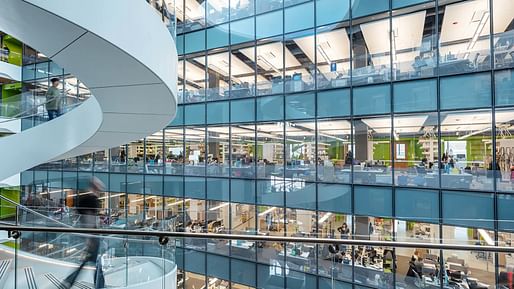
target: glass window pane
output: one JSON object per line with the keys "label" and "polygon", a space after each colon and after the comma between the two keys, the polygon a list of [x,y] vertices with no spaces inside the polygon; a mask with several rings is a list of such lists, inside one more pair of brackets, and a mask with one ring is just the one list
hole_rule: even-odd
{"label": "glass window pane", "polygon": [[[194,198],[205,199],[206,192],[205,191],[205,180],[204,178],[194,177],[186,177],[184,183],[185,181],[185,191],[184,196]],[[196,208],[199,202],[201,205],[201,201],[196,201],[191,204],[190,203],[190,207],[194,205]],[[203,205],[200,206],[202,207],[198,207],[199,212],[204,210]]]}
{"label": "glass window pane", "polygon": [[302,94],[286,95],[285,102],[286,100],[286,119],[300,119],[311,118],[315,116],[315,95],[312,93],[305,93],[307,94]]}
{"label": "glass window pane", "polygon": [[278,122],[276,123],[259,123],[256,128],[257,132],[257,157],[258,161],[257,174],[257,178],[274,179],[274,185],[269,189],[277,190],[284,181],[277,177],[283,176],[284,154],[284,122]]}
{"label": "glass window pane", "polygon": [[[280,10],[256,16],[256,35],[257,39],[275,36],[283,33],[283,12],[284,11]],[[263,1],[269,1],[265,0]]]}
{"label": "glass window pane", "polygon": [[316,16],[317,26],[333,23],[349,19],[349,1],[347,0],[338,1],[328,0],[316,0]]}
{"label": "glass window pane", "polygon": [[228,46],[229,42],[229,28],[228,24],[222,24],[224,25],[219,25],[215,27],[210,28],[206,30],[207,36],[207,49],[217,48],[219,47]]}
{"label": "glass window pane", "polygon": [[318,183],[318,210],[324,211],[346,213],[351,213],[351,187],[348,185],[344,185],[326,184]]}
{"label": "glass window pane", "polygon": [[513,135],[514,131],[514,110],[510,109],[498,109],[495,111],[496,131],[496,164],[494,170],[492,170],[492,163],[489,169],[493,171],[497,181],[497,190],[499,191],[514,192],[514,187],[512,167],[512,161],[514,154],[514,139]]}
{"label": "glass window pane", "polygon": [[219,123],[228,123],[229,121],[229,102],[227,101],[220,101],[222,102],[217,102],[207,103],[207,122],[208,124]]}
{"label": "glass window pane", "polygon": [[395,216],[400,219],[415,220],[431,223],[438,223],[439,215],[439,195],[438,191],[397,188],[395,192]]}
{"label": "glass window pane", "polygon": [[[189,31],[199,29],[205,26],[205,0],[196,0],[192,1],[186,1],[185,9],[181,10],[185,11],[185,18],[183,30],[186,32]],[[177,1],[177,3],[180,3],[182,1]],[[179,8],[182,5],[179,4]]]}
{"label": "glass window pane", "polygon": [[438,116],[435,112],[416,115],[395,115],[393,123],[394,139],[394,156],[395,184],[402,186],[435,187],[439,187],[439,179],[437,167],[438,159]]}
{"label": "glass window pane", "polygon": [[514,222],[511,220],[514,220],[514,210],[511,209],[514,207],[514,195],[500,194],[498,196],[498,218],[499,222],[498,224],[499,230],[506,231],[514,232]]}
{"label": "glass window pane", "polygon": [[231,56],[231,85],[230,98],[237,98],[250,97],[255,95],[255,48],[252,42],[237,47],[232,45]]}
{"label": "glass window pane", "polygon": [[206,76],[205,73],[205,56],[195,57],[196,58],[187,59],[185,62],[185,82],[184,101],[185,103],[200,102],[205,100],[205,90],[206,86],[205,81]]}
{"label": "glass window pane", "polygon": [[252,204],[255,203],[255,180],[231,179],[231,201],[241,203],[248,203]]}
{"label": "glass window pane", "polygon": [[338,90],[334,90],[322,91],[318,92],[317,99],[317,112],[318,117],[328,117],[345,116],[350,115],[350,90],[346,89],[342,89]]}
{"label": "glass window pane", "polygon": [[165,137],[164,141],[165,147],[165,155],[166,159],[165,168],[165,174],[179,175],[183,175],[184,157],[184,135],[183,128],[170,128],[165,130]]}
{"label": "glass window pane", "polygon": [[[352,82],[356,85],[376,83],[388,81],[391,79],[391,64],[390,47],[389,18],[372,22],[367,22],[359,25],[355,24],[352,29],[352,49],[353,53],[352,74]],[[382,2],[382,0],[372,0],[368,1],[362,1],[358,3],[366,3],[371,1],[376,2]],[[376,4],[367,4],[371,7],[376,7]]]}
{"label": "glass window pane", "polygon": [[257,98],[257,121],[274,120],[279,120],[284,118],[284,109],[283,96],[270,96],[264,97]]}
{"label": "glass window pane", "polygon": [[423,80],[403,82],[393,84],[394,104],[394,112],[411,112],[418,111],[435,110],[437,107],[437,80]]}
{"label": "glass window pane", "polygon": [[[284,52],[289,60],[289,63],[295,58],[289,50],[284,50],[283,43],[278,39],[273,39],[271,40],[263,41],[256,47],[257,67],[257,94],[262,95],[282,93],[284,90],[283,72],[284,62]],[[249,54],[254,51],[245,49],[244,54],[253,61],[255,58],[254,54]]]}
{"label": "glass window pane", "polygon": [[205,50],[205,30],[200,30],[202,31],[198,31],[190,33],[185,34],[185,53],[187,54],[191,53]]}
{"label": "glass window pane", "polygon": [[441,109],[470,108],[474,108],[487,107],[491,106],[492,101],[491,92],[491,79],[489,73],[483,73],[481,74],[476,74],[456,76],[441,78],[440,83],[440,93]]}
{"label": "glass window pane", "polygon": [[231,173],[233,177],[246,178],[253,178],[255,175],[255,128],[254,124],[247,124],[249,125],[242,124],[242,125],[231,126]]}
{"label": "glass window pane", "polygon": [[226,22],[228,21],[229,13],[229,1],[227,0],[207,0],[207,21],[208,25],[214,25],[220,23]]}
{"label": "glass window pane", "polygon": [[421,3],[433,1],[431,0],[394,0],[392,1],[393,9],[402,7],[409,6]]}
{"label": "glass window pane", "polygon": [[[255,0],[231,0],[230,3],[230,16],[231,21],[253,15],[254,13],[254,8]],[[230,24],[233,25],[234,21]]]}
{"label": "glass window pane", "polygon": [[[345,27],[339,27],[342,25],[333,25],[317,29],[316,44],[317,77],[317,85],[318,89],[326,88],[345,87],[350,85],[350,42],[348,34],[349,28]],[[299,46],[307,46],[304,50],[307,56],[315,63],[313,54],[314,39],[311,37],[305,37],[296,41]],[[307,48],[309,44],[310,49]]]}
{"label": "glass window pane", "polygon": [[280,9],[281,9],[283,5],[282,2],[284,1],[280,0],[255,0],[256,2],[256,13],[259,14],[264,12],[269,11]]}
{"label": "glass window pane", "polygon": [[231,101],[231,122],[239,122],[254,121],[255,119],[255,100],[253,99],[244,99],[242,100],[235,100]]}
{"label": "glass window pane", "polygon": [[353,102],[353,113],[356,115],[360,115],[377,114],[390,112],[390,85],[378,85],[374,86],[359,87],[354,89]]}
{"label": "glass window pane", "polygon": [[302,179],[306,181],[314,181],[316,178],[316,146],[315,123],[314,121],[307,121],[303,122],[286,123],[286,141],[285,154],[286,158],[285,179]]}
{"label": "glass window pane", "polygon": [[207,175],[212,176],[228,176],[229,172],[229,126],[219,126],[215,127],[207,127],[207,140],[206,144],[207,148]]}
{"label": "glass window pane", "polygon": [[440,114],[441,124],[441,146],[440,150],[441,158],[441,186],[447,188],[451,188],[481,190],[493,190],[494,181],[492,167],[493,150],[492,149],[492,120],[491,111],[487,110],[481,110],[479,111],[447,112]]}
{"label": "glass window pane", "polygon": [[352,17],[355,18],[373,14],[384,11],[387,11],[389,8],[389,0],[351,0],[352,12]]}
{"label": "glass window pane", "polygon": [[493,15],[494,47],[495,65],[497,68],[512,67],[514,66],[514,50],[512,49],[514,42],[514,28],[512,25],[514,18],[514,2],[510,0],[493,0]]}
{"label": "glass window pane", "polygon": [[[310,210],[316,210],[316,183],[307,183],[303,181],[297,180],[292,180],[289,187],[286,190],[286,196],[285,194],[287,208],[296,208]],[[312,229],[304,232],[311,232],[313,228],[309,228]]]}
{"label": "glass window pane", "polygon": [[[254,24],[254,18],[248,18],[243,20],[235,21],[231,22],[230,27],[231,44],[233,45],[245,42],[253,41],[255,37]],[[236,0],[239,1],[245,1],[243,0]]]}
{"label": "glass window pane", "polygon": [[285,33],[287,33],[304,29],[310,28],[314,26],[314,2],[309,2],[300,5],[292,6],[294,7],[289,7],[285,9]]}
{"label": "glass window pane", "polygon": [[497,106],[508,105],[514,105],[514,70],[504,70],[495,72],[495,101]]}
{"label": "glass window pane", "polygon": [[[484,193],[471,193],[465,192],[443,191],[443,223],[448,224],[467,227],[479,227],[493,229],[494,207],[493,203],[494,199],[492,194]],[[464,210],[457,208],[462,208],[462,204],[466,204]]]}
{"label": "glass window pane", "polygon": [[185,160],[186,164],[183,172],[187,175],[205,175],[205,135],[206,129],[203,127],[191,127],[185,129]]}
{"label": "glass window pane", "polygon": [[[315,63],[313,54],[314,42],[314,30],[310,30],[288,35],[285,36],[285,92],[297,92],[305,90],[309,90],[314,88]],[[310,57],[304,57],[304,55],[310,55]]]}
{"label": "glass window pane", "polygon": [[[230,71],[229,60],[229,52],[225,51],[224,52],[212,54],[207,55],[207,87],[206,94],[207,100],[215,100],[224,99],[228,98],[229,94],[229,75]],[[206,58],[201,58],[197,61],[205,65],[205,64],[200,61]]]}
{"label": "glass window pane", "polygon": [[193,105],[189,105],[185,106],[185,123],[186,125],[193,124],[204,124],[205,122],[205,104],[195,104]]}
{"label": "glass window pane", "polygon": [[[357,186],[354,189],[355,214],[367,216],[392,216],[392,192],[390,188],[386,188]],[[368,201],[373,199],[373,202]]]}
{"label": "glass window pane", "polygon": [[[354,183],[369,184],[392,184],[391,159],[391,116],[383,116],[377,117],[354,120],[354,134],[353,145],[355,156],[350,150],[345,162],[353,164],[353,179]],[[342,172],[349,172],[351,168],[345,168]]]}
{"label": "glass window pane", "polygon": [[335,120],[318,120],[318,124],[317,128],[318,138],[317,148],[318,154],[317,158],[318,168],[318,179],[325,182],[335,182],[350,183],[351,179],[350,180],[352,162],[351,151],[351,122],[347,120]]}
{"label": "glass window pane", "polygon": [[[207,181],[207,199],[212,200],[229,201],[229,181],[228,179],[216,178],[208,178]],[[228,204],[227,207],[223,207],[227,209],[228,209]],[[228,220],[227,222],[227,227],[228,225]],[[229,218],[225,218],[225,220],[227,219]]]}
{"label": "glass window pane", "polygon": [[393,45],[393,62],[395,70],[395,79],[410,79],[424,77],[430,77],[435,75],[436,59],[436,38],[437,32],[435,7],[430,9],[404,15],[398,16],[392,18],[392,28],[394,32],[392,35]]}
{"label": "glass window pane", "polygon": [[[439,74],[442,75],[489,69],[491,60],[490,51],[490,25],[489,0],[474,0],[454,3],[444,6],[439,7],[439,19],[442,19],[439,38]],[[457,19],[455,15],[459,15]]]}

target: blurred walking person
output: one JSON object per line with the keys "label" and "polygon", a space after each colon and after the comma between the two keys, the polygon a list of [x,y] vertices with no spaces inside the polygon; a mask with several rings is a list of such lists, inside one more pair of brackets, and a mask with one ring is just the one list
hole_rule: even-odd
{"label": "blurred walking person", "polygon": [[[80,223],[82,228],[97,228],[99,211],[100,207],[99,193],[105,189],[104,183],[94,176],[90,181],[90,193],[81,195],[80,194],[77,209],[80,215]],[[96,268],[94,276],[95,289],[104,288],[105,286],[105,282],[100,262],[98,260],[100,245],[100,239],[93,236],[86,240],[86,255],[78,268],[64,279],[63,284],[68,289],[72,287],[84,266],[88,263],[95,265]]]}

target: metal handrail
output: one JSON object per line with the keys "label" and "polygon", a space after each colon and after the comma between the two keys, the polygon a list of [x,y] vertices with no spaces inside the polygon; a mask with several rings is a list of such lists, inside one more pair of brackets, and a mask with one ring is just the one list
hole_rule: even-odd
{"label": "metal handrail", "polygon": [[315,238],[309,237],[264,236],[260,235],[223,234],[203,233],[176,232],[156,231],[143,231],[110,229],[72,228],[50,227],[16,226],[10,226],[0,225],[0,230],[8,231],[31,232],[55,232],[81,234],[95,235],[99,238],[103,238],[102,234],[114,235],[137,236],[179,238],[204,239],[237,240],[242,240],[260,242],[310,243],[331,244],[354,246],[377,246],[390,247],[413,248],[421,248],[441,250],[452,250],[481,251],[505,253],[514,253],[514,247],[497,246],[483,245],[485,246],[472,245],[415,242],[393,241],[383,241],[365,240],[343,239]]}

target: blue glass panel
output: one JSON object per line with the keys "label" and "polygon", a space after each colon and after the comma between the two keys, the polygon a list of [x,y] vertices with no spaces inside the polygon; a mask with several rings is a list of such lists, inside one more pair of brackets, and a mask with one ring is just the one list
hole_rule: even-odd
{"label": "blue glass panel", "polygon": [[498,229],[501,231],[509,231],[514,232],[514,195],[500,194],[498,196]]}
{"label": "blue glass panel", "polygon": [[176,38],[176,44],[177,52],[179,55],[184,54],[184,41],[185,37],[182,33],[182,35],[177,35]]}
{"label": "blue glass panel", "polygon": [[189,197],[201,199],[205,199],[205,178],[187,177],[185,179],[185,197]]}
{"label": "blue glass panel", "polygon": [[338,22],[344,20],[349,19],[349,0],[317,0],[316,3],[316,17],[317,25],[323,25]]}
{"label": "blue glass panel", "polygon": [[314,93],[308,93],[304,94],[287,95],[285,99],[286,101],[286,119],[297,119],[314,118],[315,114],[315,97]]}
{"label": "blue glass panel", "polygon": [[192,272],[200,274],[205,274],[206,262],[205,263],[206,260],[205,253],[196,251],[194,250],[185,250],[184,254],[185,268],[186,271]]}
{"label": "blue glass panel", "polygon": [[207,275],[217,277],[225,280],[229,280],[229,265],[230,259],[227,257],[217,255],[213,254],[207,254]]}
{"label": "blue glass panel", "polygon": [[325,117],[346,116],[350,115],[351,106],[350,105],[350,89],[343,89],[341,90],[333,90],[318,92],[317,99],[317,106],[318,117]]}
{"label": "blue glass panel", "polygon": [[495,72],[495,94],[496,92],[495,99],[496,105],[500,106],[503,105],[514,105],[514,70],[504,70]]}
{"label": "blue glass panel", "polygon": [[214,200],[229,201],[229,180],[227,179],[213,178],[208,178],[207,181],[207,198],[210,200]]}
{"label": "blue glass panel", "polygon": [[430,223],[437,223],[439,218],[439,199],[437,191],[427,190],[405,189],[398,188],[396,190],[395,201],[396,217],[402,219],[417,220]]}
{"label": "blue glass panel", "polygon": [[170,126],[178,126],[183,125],[184,121],[184,106],[180,105],[182,106],[177,106],[176,116],[170,124]]}
{"label": "blue glass panel", "polygon": [[475,227],[493,229],[494,208],[493,201],[493,194],[483,193],[473,193],[449,191],[443,191],[443,223],[446,224],[467,227]]}
{"label": "blue glass panel", "polygon": [[440,83],[440,93],[441,109],[472,108],[487,107],[491,106],[491,81],[489,73],[483,73],[479,74],[463,75],[441,78]]}
{"label": "blue glass panel", "polygon": [[371,86],[359,87],[354,89],[353,102],[354,115],[360,115],[377,114],[386,113],[390,112],[390,85],[375,85]]}
{"label": "blue glass panel", "polygon": [[302,272],[295,271],[290,269],[289,274],[286,274],[287,278],[286,283],[286,288],[289,289],[309,289],[316,288],[317,286],[317,279],[318,278],[313,275]]}
{"label": "blue glass panel", "polygon": [[352,17],[355,18],[373,14],[385,11],[387,11],[389,7],[389,1],[387,0],[352,0]]}
{"label": "blue glass panel", "polygon": [[189,105],[185,106],[185,117],[184,121],[186,125],[197,124],[204,124],[205,122],[205,105],[203,104],[195,104],[193,105]]}
{"label": "blue glass panel", "polygon": [[144,190],[145,194],[158,195],[162,195],[163,191],[163,178],[162,176],[158,176],[146,175],[144,179],[145,179],[145,188]]}
{"label": "blue glass panel", "polygon": [[393,0],[392,3],[393,9],[399,8],[401,7],[410,6],[416,4],[427,2],[431,2],[431,0]]}
{"label": "blue glass panel", "polygon": [[437,110],[437,81],[433,78],[428,80],[408,81],[393,84],[394,102],[394,112],[411,112],[420,111]]}
{"label": "blue glass panel", "polygon": [[237,21],[231,22],[230,30],[231,38],[231,44],[236,44],[251,41],[253,41],[255,37],[254,24],[254,17]]}
{"label": "blue glass panel", "polygon": [[194,32],[185,34],[185,51],[184,49],[185,54],[187,54],[191,53],[205,50],[205,30],[201,30]]}
{"label": "blue glass panel", "polygon": [[127,187],[126,189],[127,193],[142,194],[143,192],[143,175],[129,174],[127,174]]}
{"label": "blue glass panel", "polygon": [[[32,171],[25,171],[21,173],[21,184],[24,185],[29,185],[33,184],[34,178],[34,172]],[[107,182],[106,184],[108,184]]]}
{"label": "blue glass panel", "polygon": [[299,5],[294,6],[285,9],[285,33],[306,29],[314,26],[314,2],[309,2]]}
{"label": "blue glass panel", "polygon": [[81,190],[85,190],[89,189],[89,183],[91,179],[92,175],[92,173],[79,172],[78,175],[78,189]]}
{"label": "blue glass panel", "polygon": [[356,186],[354,195],[355,209],[355,214],[359,215],[370,216],[375,216],[388,217],[392,216],[392,192],[390,188],[384,188],[364,186]]}
{"label": "blue glass panel", "polygon": [[217,48],[219,47],[228,46],[229,42],[229,28],[228,24],[224,24],[218,26],[207,29],[207,49]]}
{"label": "blue glass panel", "polygon": [[319,277],[319,284],[318,289],[352,289],[352,284],[339,281],[330,279],[330,278]]}
{"label": "blue glass panel", "polygon": [[318,209],[321,211],[326,211],[344,213],[351,213],[352,204],[351,195],[351,187],[347,185],[326,184],[318,183]]}
{"label": "blue glass panel", "polygon": [[282,187],[279,185],[275,185],[276,181],[262,180],[257,180],[257,204],[265,205],[278,206],[284,206],[284,193]]}
{"label": "blue glass panel", "polygon": [[183,189],[184,191],[183,182],[183,177],[165,176],[164,179],[164,195],[167,196],[183,197]]}
{"label": "blue glass panel", "polygon": [[231,259],[231,277],[232,281],[241,284],[243,284],[254,287],[256,286],[256,262],[251,262],[235,259]]}
{"label": "blue glass panel", "polygon": [[243,122],[254,121],[255,119],[255,100],[253,99],[245,99],[243,100],[235,100],[231,102],[231,122]]}
{"label": "blue glass panel", "polygon": [[283,33],[283,11],[280,10],[256,16],[256,33],[257,39],[269,37],[278,35]]}
{"label": "blue glass panel", "polygon": [[275,266],[271,266],[263,264],[257,264],[257,282],[258,288],[269,289],[276,289],[285,288],[285,277],[284,279],[285,268],[278,265],[278,261],[273,261]]}
{"label": "blue glass panel", "polygon": [[207,122],[208,124],[219,123],[228,123],[229,121],[229,103],[228,101],[225,101],[221,102],[217,102],[207,103]]}
{"label": "blue glass panel", "polygon": [[126,187],[125,189],[126,183],[126,179],[125,174],[112,174],[111,172],[110,177],[109,186],[109,190],[112,192],[126,192]]}
{"label": "blue glass panel", "polygon": [[312,210],[316,210],[316,184],[312,183],[306,183],[300,180],[298,181],[291,181],[291,188],[287,190],[286,195],[286,207],[290,208],[294,208]]}
{"label": "blue glass panel", "polygon": [[248,203],[252,204],[255,203],[255,181],[251,180],[233,179],[231,181],[231,201],[241,203]]}
{"label": "blue glass panel", "polygon": [[257,98],[257,121],[272,120],[279,120],[283,119],[284,115],[283,104],[283,96],[270,96],[264,97]]}
{"label": "blue glass panel", "polygon": [[[62,171],[48,171],[48,187],[53,188],[61,188],[62,186]],[[108,183],[108,174],[95,174],[95,176],[101,180],[106,186]],[[104,177],[104,179],[103,180],[99,177]]]}

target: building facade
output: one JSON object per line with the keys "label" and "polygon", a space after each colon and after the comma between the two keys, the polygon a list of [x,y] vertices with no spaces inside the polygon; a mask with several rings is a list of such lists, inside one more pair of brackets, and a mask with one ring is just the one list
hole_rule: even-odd
{"label": "building facade", "polygon": [[[514,136],[514,0],[425,1],[421,0],[228,0],[204,1],[186,0],[168,4],[168,10],[176,12],[178,34],[180,103],[176,118],[168,127],[142,140],[86,156],[47,164],[22,173],[23,197],[44,199],[49,204],[71,204],[78,191],[87,190],[87,181],[93,174],[108,186],[102,197],[106,227],[279,236],[338,238],[510,246],[514,227]],[[446,266],[457,266],[479,282],[493,287],[505,284],[504,273],[513,271],[514,262],[509,255],[480,252],[451,252],[436,250],[344,247],[335,255],[326,246],[210,240],[185,240],[177,249],[177,261],[183,273],[178,282],[184,288],[408,288],[405,280],[411,256],[420,254]],[[34,56],[24,65],[23,79],[26,90],[34,91],[39,83],[48,83],[49,74],[74,82],[78,94],[88,95],[87,89],[52,63]],[[385,262],[387,254],[393,254],[396,266]]]}

